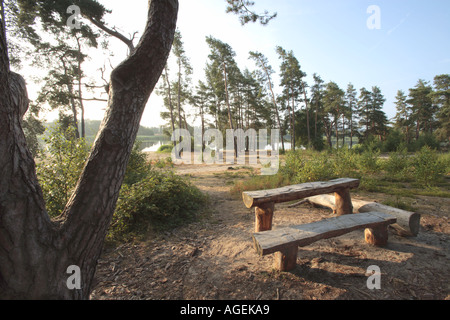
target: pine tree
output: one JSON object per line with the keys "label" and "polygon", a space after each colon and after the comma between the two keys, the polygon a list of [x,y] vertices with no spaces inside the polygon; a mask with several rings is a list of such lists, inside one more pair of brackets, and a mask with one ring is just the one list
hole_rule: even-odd
{"label": "pine tree", "polygon": [[434,79],[434,90],[431,96],[435,105],[438,107],[437,117],[439,121],[439,129],[435,131],[437,135],[440,140],[450,142],[450,74],[443,74],[441,75],[437,75]]}
{"label": "pine tree", "polygon": [[[173,95],[172,88],[169,77],[169,67],[167,63],[166,63],[165,67],[160,79],[160,84],[156,92],[159,95],[163,98],[163,103],[165,107],[168,111],[164,111],[159,114],[163,120],[170,120],[170,130],[166,132],[169,137],[175,130],[175,119]],[[176,146],[176,141],[174,141],[174,145]]]}
{"label": "pine tree", "polygon": [[201,134],[202,148],[203,152],[205,148],[204,136],[206,123],[206,119],[205,117],[210,97],[210,93],[208,92],[208,88],[205,83],[199,80],[198,84],[196,87],[195,94],[191,98],[192,105],[198,109],[198,115],[200,116],[201,126]]}
{"label": "pine tree", "polygon": [[357,105],[357,97],[356,99],[357,92],[353,85],[354,84],[349,83],[347,87],[347,90],[345,95],[346,107],[348,113],[347,115],[349,120],[350,132],[350,148],[354,147],[353,146],[354,123],[355,109]]}
{"label": "pine tree", "polygon": [[[305,93],[305,103],[307,106],[306,95],[305,82],[302,80],[306,75],[301,69],[299,62],[294,55],[293,51],[288,52],[280,46],[276,46],[276,51],[278,54],[281,61],[280,70],[281,85],[283,88],[282,94],[288,107],[289,113],[291,132],[291,139],[292,149],[295,150],[295,118],[296,106],[300,98],[302,93]],[[308,134],[308,146],[310,143],[310,137]],[[309,131],[309,124],[308,126],[308,133]]]}
{"label": "pine tree", "polygon": [[[239,69],[234,58],[236,54],[229,45],[219,40],[209,36],[206,41],[210,48],[211,52],[208,57],[210,61],[210,74],[214,80],[213,85],[215,85],[215,90],[218,96],[222,96],[227,107],[228,115],[229,128],[234,131],[235,125],[233,122],[233,117],[230,100],[230,84],[236,84],[234,81],[239,72]],[[234,152],[236,157],[238,156],[237,143],[237,138],[235,135],[234,140]]]}
{"label": "pine tree", "polygon": [[414,88],[409,89],[409,98],[406,102],[411,106],[411,119],[415,124],[415,137],[418,141],[421,132],[425,132],[432,133],[433,131],[434,118],[437,110],[435,106],[433,105],[431,93],[433,91],[431,86],[424,80],[420,79]]}
{"label": "pine tree", "polygon": [[314,84],[311,89],[311,105],[314,110],[314,137],[315,141],[322,138],[322,134],[318,131],[319,125],[319,119],[322,117],[323,107],[324,82],[320,76],[315,73],[313,74]]}
{"label": "pine tree", "polygon": [[266,94],[263,86],[257,79],[255,74],[251,72],[246,68],[243,73],[243,89],[245,109],[245,120],[246,128],[252,128],[256,130],[262,128],[270,127],[271,119],[270,106],[269,108],[266,99]]}
{"label": "pine tree", "polygon": [[387,124],[388,121],[386,115],[383,110],[383,105],[386,100],[381,92],[380,87],[374,86],[371,93],[372,97],[371,102],[372,102],[370,114],[371,131],[370,133],[375,136],[378,136],[381,141],[386,134]]}
{"label": "pine tree", "polygon": [[336,149],[338,146],[338,121],[343,111],[344,103],[344,98],[345,92],[334,82],[329,82],[326,86],[323,99],[324,109],[324,117],[325,131],[330,148],[332,148],[332,144],[331,139],[333,126],[335,130],[336,140]]}
{"label": "pine tree", "polygon": [[410,142],[410,137],[411,123],[412,125],[411,118],[411,109],[406,102],[407,98],[403,90],[398,90],[395,99],[396,110],[396,114],[394,118],[395,122],[395,127],[401,130],[405,136],[405,141],[408,145]]}
{"label": "pine tree", "polygon": [[[267,85],[269,89],[273,105],[274,112],[276,117],[276,121],[278,126],[278,129],[282,130],[280,114],[276,96],[274,92],[272,80],[272,76],[274,71],[269,63],[267,58],[260,52],[256,52],[250,51],[248,57],[254,61],[259,71],[257,71],[259,80]],[[283,153],[285,151],[284,142],[283,138],[284,134],[282,132],[281,136],[282,136],[281,140]]]}
{"label": "pine tree", "polygon": [[187,122],[182,120],[186,118],[185,112],[182,106],[185,102],[189,101],[190,95],[189,86],[190,88],[191,81],[190,77],[193,71],[188,58],[185,52],[181,34],[178,28],[175,33],[174,40],[172,48],[172,53],[176,59],[177,71],[177,80],[174,85],[176,93],[176,98],[178,117],[178,129],[187,128]]}

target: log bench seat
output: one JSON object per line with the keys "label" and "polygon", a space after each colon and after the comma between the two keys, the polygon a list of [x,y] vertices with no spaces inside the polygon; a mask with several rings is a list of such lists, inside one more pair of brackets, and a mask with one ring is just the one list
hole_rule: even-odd
{"label": "log bench seat", "polygon": [[255,208],[255,232],[267,231],[272,229],[272,222],[275,203],[279,203],[286,202],[323,194],[334,193],[335,199],[336,215],[353,214],[353,208],[350,196],[350,190],[358,187],[360,183],[358,179],[345,178],[335,179],[335,180],[304,183],[269,190],[251,191],[242,193],[244,203],[247,208]]}
{"label": "log bench seat", "polygon": [[365,229],[365,239],[367,243],[379,246],[383,246],[387,244],[388,232],[388,225],[392,224],[396,222],[396,218],[386,213],[374,212],[367,212],[340,216],[311,223],[287,227],[268,231],[258,232],[253,234],[253,239],[255,247],[260,256],[275,253],[275,268],[281,271],[289,271],[295,268],[297,259],[298,247],[306,246],[320,240],[340,236],[358,229]]}

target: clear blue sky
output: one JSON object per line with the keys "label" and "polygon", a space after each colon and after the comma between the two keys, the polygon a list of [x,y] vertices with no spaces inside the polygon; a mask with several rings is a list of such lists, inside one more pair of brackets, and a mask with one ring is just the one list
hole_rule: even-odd
{"label": "clear blue sky", "polygon": [[[208,33],[230,44],[238,54],[237,59],[241,67],[248,66],[252,69],[252,65],[247,59],[249,50],[260,51],[268,57],[274,69],[278,71],[279,61],[275,53],[275,46],[279,45],[288,50],[293,50],[303,69],[308,75],[307,81],[312,84],[312,74],[317,72],[326,82],[333,81],[345,90],[350,81],[358,90],[362,87],[370,88],[375,85],[380,87],[387,100],[385,104],[385,112],[391,117],[395,116],[394,99],[398,89],[408,92],[421,78],[431,82],[436,74],[450,73],[450,1],[446,0],[419,1],[415,0],[347,0],[343,1],[331,0],[256,0],[256,11],[268,10],[279,14],[268,26],[252,25],[241,27],[236,16],[224,14],[225,1],[191,0],[181,2],[179,26],[186,43],[187,54],[199,63],[195,65],[197,72],[202,73],[207,49],[201,42]],[[366,22],[373,14],[366,11],[371,4],[380,8],[380,29],[369,29]],[[201,24],[205,14],[209,16],[205,25]],[[193,46],[187,44],[192,40]]]}
{"label": "clear blue sky", "polygon": [[[278,13],[278,17],[265,26],[254,24],[241,26],[237,16],[225,13],[226,0],[181,0],[178,23],[185,45],[186,54],[190,59],[194,69],[194,81],[204,78],[204,69],[209,51],[204,38],[211,35],[229,44],[237,52],[236,60],[241,68],[255,69],[248,57],[248,51],[259,51],[266,55],[274,69],[278,72],[279,62],[274,46],[280,45],[287,50],[293,50],[307,76],[307,82],[311,85],[313,72],[319,74],[325,82],[335,81],[344,91],[350,81],[356,88],[379,86],[387,100],[383,109],[391,119],[395,114],[394,100],[398,89],[407,92],[421,79],[432,82],[435,75],[450,73],[450,0],[444,0],[344,0],[256,0],[255,12],[266,10]],[[145,25],[148,0],[123,1],[119,0],[99,0],[113,13],[105,18],[109,25],[114,25],[127,35],[136,31],[142,31]],[[155,126],[162,124],[159,118],[162,100],[153,93],[142,119],[142,125]],[[366,11],[371,4],[380,8],[380,29],[370,30],[366,24],[372,14]],[[112,40],[116,64],[126,57],[126,47],[116,40]],[[104,111],[99,107],[94,107],[89,110],[87,117],[102,119]],[[102,66],[104,62],[93,59],[92,71]],[[277,85],[279,80],[274,76]]]}

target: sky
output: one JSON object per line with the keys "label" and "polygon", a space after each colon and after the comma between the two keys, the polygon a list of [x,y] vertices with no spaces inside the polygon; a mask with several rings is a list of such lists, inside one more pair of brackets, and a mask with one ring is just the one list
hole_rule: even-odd
{"label": "sky", "polygon": [[[181,33],[186,53],[194,69],[193,84],[204,77],[204,70],[209,52],[205,38],[210,35],[230,45],[236,53],[236,60],[240,68],[256,69],[253,63],[248,57],[249,51],[259,51],[267,57],[274,70],[278,73],[280,62],[275,51],[275,46],[281,46],[288,51],[292,50],[299,61],[302,69],[307,74],[306,83],[313,85],[312,75],[316,72],[326,82],[335,81],[344,91],[351,82],[358,91],[363,87],[370,89],[374,86],[379,86],[386,99],[384,110],[390,119],[395,116],[395,97],[399,89],[406,93],[421,79],[431,82],[436,75],[450,73],[450,1],[446,0],[293,0],[255,0],[255,12],[277,12],[277,17],[266,26],[258,24],[241,25],[237,16],[225,13],[226,0],[181,0],[177,25]],[[131,34],[137,30],[141,36],[146,21],[148,0],[99,0],[113,12],[105,17],[108,25],[115,26],[125,34]],[[162,99],[153,92],[142,118],[141,124],[150,127],[164,124],[159,115],[162,110]],[[120,41],[111,39],[111,47],[114,51],[113,64],[117,64],[126,57],[127,49]],[[86,117],[92,119],[102,119],[105,105],[92,104],[87,111]],[[97,70],[104,63],[92,56],[90,70]],[[276,90],[280,90],[278,76],[274,75]]]}

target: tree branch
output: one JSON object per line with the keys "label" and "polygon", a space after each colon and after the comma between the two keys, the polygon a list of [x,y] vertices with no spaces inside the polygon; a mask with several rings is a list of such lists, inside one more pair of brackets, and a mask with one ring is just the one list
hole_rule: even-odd
{"label": "tree branch", "polygon": [[135,48],[133,43],[134,37],[134,35],[132,39],[129,39],[122,34],[117,31],[107,27],[107,26],[91,17],[90,17],[86,15],[82,15],[97,27],[110,35],[115,37],[127,45],[129,49],[130,53],[134,51]]}
{"label": "tree branch", "polygon": [[94,97],[92,98],[82,98],[83,101],[97,101],[106,102],[109,100],[105,99],[103,99]]}

